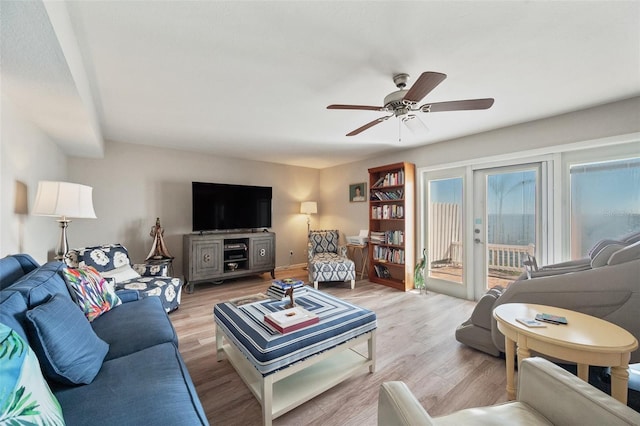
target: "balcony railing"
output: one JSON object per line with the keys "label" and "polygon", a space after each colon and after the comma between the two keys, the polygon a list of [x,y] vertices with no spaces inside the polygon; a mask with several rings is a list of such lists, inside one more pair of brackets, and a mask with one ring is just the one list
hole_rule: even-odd
{"label": "balcony railing", "polygon": [[[525,246],[521,245],[488,244],[487,248],[488,254],[487,253],[488,268],[497,270],[519,272],[524,270],[523,261],[527,260],[527,255],[535,256],[535,245],[531,244]],[[461,265],[462,261],[462,243],[458,242],[452,242],[449,251],[451,254],[450,262],[445,262],[455,266]],[[441,260],[435,260],[436,264],[437,262],[446,263]]]}
{"label": "balcony railing", "polygon": [[[429,243],[428,251],[430,263],[430,275],[457,282],[462,282],[463,251],[462,238],[462,223],[460,205],[451,203],[431,203],[429,212],[430,216]],[[535,245],[487,244],[487,262],[489,281],[496,281],[491,286],[497,282],[503,285],[512,280],[525,270],[523,262],[527,260],[527,255],[533,256],[535,252]]]}
{"label": "balcony railing", "polygon": [[535,256],[535,247],[532,243],[526,246],[518,245],[488,244],[488,265],[489,269],[495,269],[507,271],[524,271],[524,266],[523,262],[527,259],[527,255]]}

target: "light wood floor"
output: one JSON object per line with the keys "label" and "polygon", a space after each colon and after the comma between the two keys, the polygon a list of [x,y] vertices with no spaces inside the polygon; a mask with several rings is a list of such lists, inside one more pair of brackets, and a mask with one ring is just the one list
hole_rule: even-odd
{"label": "light wood floor", "polygon": [[[470,316],[475,303],[430,292],[426,295],[410,292],[404,293],[365,280],[357,281],[355,290],[351,290],[348,283],[320,283],[321,290],[377,312],[378,323],[377,338],[377,365],[375,374],[364,373],[342,383],[275,420],[273,425],[375,425],[377,421],[378,386],[384,381],[401,380],[405,382],[432,416],[438,416],[464,408],[506,401],[506,378],[504,360],[487,355],[458,343],[454,337],[455,328]],[[208,283],[196,285],[194,294],[183,293],[181,307],[170,315],[179,337],[180,349],[211,425],[261,425],[261,407],[227,361],[216,362],[215,329],[213,317],[213,304],[235,297],[266,291],[271,281],[270,274],[255,277],[233,280],[217,285]],[[276,278],[295,277],[306,280],[306,271],[299,269],[277,271]]]}

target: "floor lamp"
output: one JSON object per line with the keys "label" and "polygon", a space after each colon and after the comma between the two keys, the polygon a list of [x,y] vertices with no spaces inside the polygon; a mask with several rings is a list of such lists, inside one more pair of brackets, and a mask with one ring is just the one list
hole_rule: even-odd
{"label": "floor lamp", "polygon": [[28,202],[27,185],[21,181],[15,181],[15,191],[14,212],[16,216],[18,216],[19,225],[18,234],[18,248],[20,253],[23,253],[24,243],[24,224],[25,218],[28,214]]}
{"label": "floor lamp", "polygon": [[317,202],[313,201],[305,201],[301,203],[300,213],[308,215],[307,216],[307,236],[309,235],[310,231],[310,215],[313,214],[317,214]]}
{"label": "floor lamp", "polygon": [[[307,241],[310,234],[310,220],[311,214],[317,214],[317,202],[313,201],[305,201],[301,203],[300,213],[307,215]],[[308,268],[306,265],[303,269],[307,270]]]}
{"label": "floor lamp", "polygon": [[33,213],[34,215],[60,217],[57,221],[61,229],[61,234],[56,248],[55,255],[55,260],[63,260],[69,249],[66,230],[71,218],[96,218],[92,200],[92,187],[87,186],[75,183],[50,181],[39,181]]}

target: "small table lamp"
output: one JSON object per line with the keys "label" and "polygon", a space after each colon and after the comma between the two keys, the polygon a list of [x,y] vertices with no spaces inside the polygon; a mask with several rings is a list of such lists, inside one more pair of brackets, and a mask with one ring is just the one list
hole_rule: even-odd
{"label": "small table lamp", "polygon": [[55,260],[63,260],[69,249],[67,238],[66,229],[71,218],[96,218],[92,200],[92,187],[87,186],[75,183],[48,181],[39,181],[38,188],[33,211],[33,215],[61,217],[56,221],[60,224],[61,232],[60,238],[55,253]]}
{"label": "small table lamp", "polygon": [[300,213],[308,215],[307,216],[307,221],[308,231],[307,235],[309,235],[310,231],[310,215],[313,214],[317,214],[317,202],[313,201],[305,201],[301,203]]}

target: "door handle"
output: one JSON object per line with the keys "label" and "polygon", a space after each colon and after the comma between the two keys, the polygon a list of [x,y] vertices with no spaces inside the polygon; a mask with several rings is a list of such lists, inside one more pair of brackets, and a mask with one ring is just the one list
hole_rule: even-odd
{"label": "door handle", "polygon": [[[483,242],[479,239],[481,238],[476,237],[474,240],[475,243],[478,244],[482,243]],[[475,228],[474,231],[475,234],[478,235],[481,233],[481,230],[477,228]]]}

